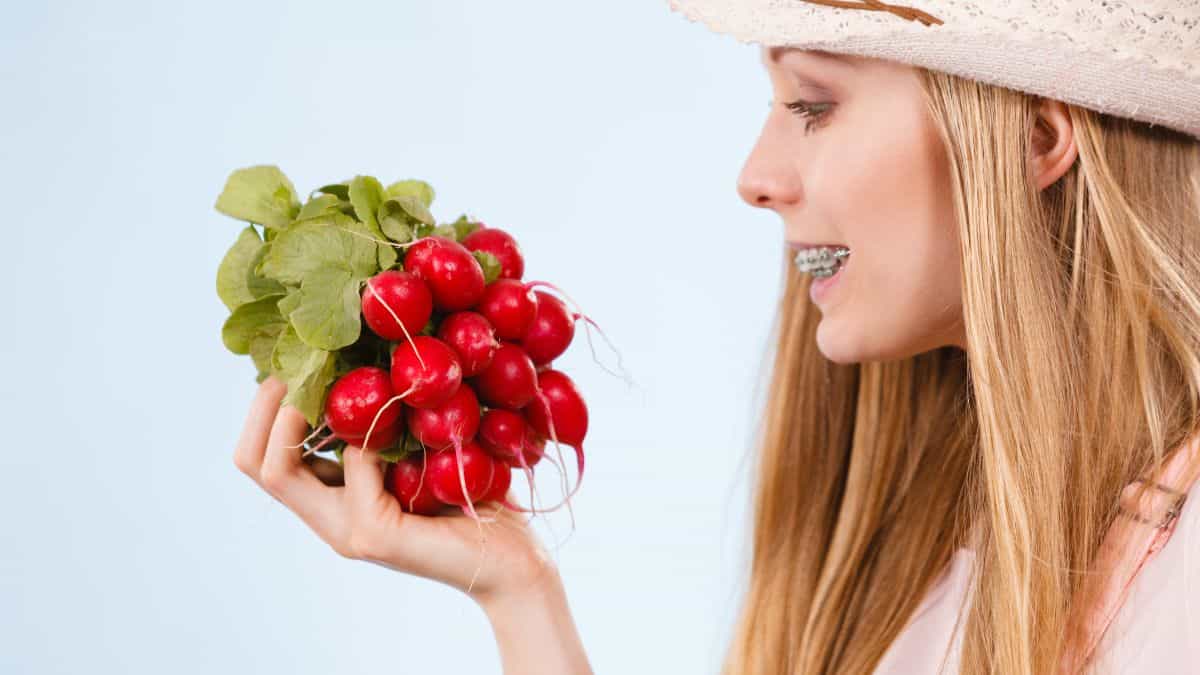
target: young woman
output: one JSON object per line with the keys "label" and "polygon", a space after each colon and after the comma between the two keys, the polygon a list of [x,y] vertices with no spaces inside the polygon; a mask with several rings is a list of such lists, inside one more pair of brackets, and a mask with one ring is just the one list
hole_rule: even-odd
{"label": "young woman", "polygon": [[[916,9],[868,1],[680,0],[673,6],[721,31],[759,42],[775,99],[737,186],[749,205],[775,210],[783,222],[788,271],[776,326],[778,339],[759,455],[749,592],[723,670],[730,675],[845,673],[1081,673],[1200,673],[1200,568],[1191,557],[1200,538],[1200,491],[1200,134],[1199,10],[1171,9],[1178,2],[1100,3],[1078,0],[971,3],[929,0]],[[297,411],[279,407],[284,386],[269,379],[260,387],[235,454],[236,464],[342,554],[468,589],[478,556],[476,524],[464,515],[423,518],[405,514],[387,491],[376,453],[347,450],[343,486],[327,485],[293,450],[307,430]],[[488,541],[494,556],[469,591],[492,622],[507,674],[591,673],[566,603],[562,579],[519,515],[503,511]]]}

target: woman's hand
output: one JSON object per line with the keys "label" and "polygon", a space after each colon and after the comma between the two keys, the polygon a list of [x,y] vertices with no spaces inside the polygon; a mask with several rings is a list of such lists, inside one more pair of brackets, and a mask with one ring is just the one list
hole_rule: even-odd
{"label": "woman's hand", "polygon": [[483,605],[503,603],[506,599],[543,594],[546,588],[558,588],[557,570],[521,515],[493,503],[477,505],[477,512],[485,521],[481,526],[455,506],[446,507],[440,515],[431,517],[403,512],[396,497],[384,487],[384,470],[377,452],[348,446],[343,452],[344,486],[336,485],[336,465],[323,459],[316,469],[303,460],[299,447],[309,429],[302,415],[293,406],[279,407],[287,386],[272,376],[260,384],[235,451],[234,465],[298,516],[341,556],[372,562],[402,572],[435,580],[462,590]]}

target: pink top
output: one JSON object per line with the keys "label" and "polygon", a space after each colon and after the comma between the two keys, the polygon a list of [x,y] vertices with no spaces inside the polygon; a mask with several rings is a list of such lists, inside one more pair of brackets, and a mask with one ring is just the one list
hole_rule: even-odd
{"label": "pink top", "polygon": [[[1118,526],[1127,530],[1122,533],[1120,549],[1130,553],[1119,564],[1106,593],[1110,603],[1106,611],[1096,611],[1090,622],[1102,636],[1096,650],[1096,665],[1111,673],[1152,673],[1156,675],[1197,675],[1200,671],[1200,480],[1190,487],[1179,516],[1163,530],[1120,517],[1109,537],[1115,551]],[[955,626],[961,606],[965,624],[965,612],[971,600],[966,590],[976,552],[967,546],[957,549],[946,571],[931,589],[875,670],[875,675],[958,674],[963,626]],[[1159,479],[1168,486],[1180,485],[1169,478],[1182,467],[1182,462],[1177,462]],[[1170,499],[1166,494],[1153,505],[1157,511],[1141,510],[1144,514],[1155,513],[1161,515]],[[944,669],[939,670],[944,656],[948,656]]]}

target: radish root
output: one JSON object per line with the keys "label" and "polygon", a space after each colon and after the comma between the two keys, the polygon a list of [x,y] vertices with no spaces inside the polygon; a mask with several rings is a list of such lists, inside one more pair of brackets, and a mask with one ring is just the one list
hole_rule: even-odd
{"label": "radish root", "polygon": [[[526,288],[532,289],[538,287],[544,287],[555,291],[574,307],[573,319],[577,321],[581,319],[585,322],[584,330],[594,362],[606,372],[621,380],[631,387],[635,384],[631,376],[625,368],[623,362],[623,358],[620,352],[597,323],[582,311],[582,306],[558,286],[548,282],[535,280],[525,283]],[[597,330],[608,347],[616,355],[618,372],[612,371],[599,360],[592,342],[589,325]]]}

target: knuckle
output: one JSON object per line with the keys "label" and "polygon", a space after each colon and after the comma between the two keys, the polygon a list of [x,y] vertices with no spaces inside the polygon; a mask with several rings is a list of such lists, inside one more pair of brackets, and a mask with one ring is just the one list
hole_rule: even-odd
{"label": "knuckle", "polygon": [[254,479],[255,468],[249,460],[245,456],[241,451],[234,453],[233,462],[236,468],[244,474]]}
{"label": "knuckle", "polygon": [[334,542],[330,545],[338,555],[346,559],[353,560],[356,558],[348,540]]}
{"label": "knuckle", "polygon": [[376,547],[376,540],[366,528],[357,527],[353,527],[350,532],[346,544],[351,557],[358,560],[373,559]]}
{"label": "knuckle", "polygon": [[268,464],[263,466],[260,477],[263,486],[268,490],[274,493],[282,491],[288,482],[290,477],[288,471]]}

